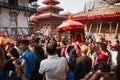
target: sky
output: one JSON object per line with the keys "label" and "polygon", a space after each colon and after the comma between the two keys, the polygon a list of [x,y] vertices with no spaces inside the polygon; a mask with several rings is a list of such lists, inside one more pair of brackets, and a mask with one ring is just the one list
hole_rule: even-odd
{"label": "sky", "polygon": [[[61,11],[61,13],[66,12],[76,13],[84,10],[84,4],[89,1],[93,1],[91,0],[57,0],[61,3],[56,6],[58,6],[64,9],[64,11]],[[42,2],[44,0],[38,0],[38,5],[40,5],[40,7],[45,6]]]}

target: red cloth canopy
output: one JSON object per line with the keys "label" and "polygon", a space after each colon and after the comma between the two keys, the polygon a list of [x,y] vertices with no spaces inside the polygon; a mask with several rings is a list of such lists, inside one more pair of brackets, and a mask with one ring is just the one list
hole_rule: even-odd
{"label": "red cloth canopy", "polygon": [[67,21],[63,21],[63,23],[55,29],[58,31],[65,30],[71,29],[82,28],[86,27],[85,26],[85,25],[77,21],[69,20],[65,20]]}

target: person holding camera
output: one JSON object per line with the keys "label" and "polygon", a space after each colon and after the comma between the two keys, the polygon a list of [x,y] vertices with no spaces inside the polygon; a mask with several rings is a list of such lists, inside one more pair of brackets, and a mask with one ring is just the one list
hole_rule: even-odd
{"label": "person holding camera", "polygon": [[28,80],[24,75],[23,73],[21,64],[24,62],[21,58],[20,60],[15,60],[14,59],[13,64],[15,67],[16,77],[17,77],[21,80]]}
{"label": "person holding camera", "polygon": [[35,52],[34,54],[31,50],[30,52],[28,45],[29,47],[29,40],[25,39],[21,39],[19,42],[19,47],[22,51],[23,49],[23,55],[21,56],[21,60],[22,59],[24,63],[22,64],[21,65],[23,69],[23,72],[26,77],[30,76],[29,75],[29,73],[32,78],[32,72],[34,71],[36,62],[36,57]]}
{"label": "person holding camera", "polygon": [[[20,67],[21,66],[17,64],[15,60],[13,60],[13,63],[10,63],[14,65],[15,69],[15,71],[17,75],[13,77],[14,76],[8,77],[10,76],[5,76],[4,67],[5,69],[5,63],[4,50],[3,52],[1,45],[0,48],[0,80],[27,80],[25,76],[24,76]],[[21,63],[22,65],[22,60]]]}
{"label": "person holding camera", "polygon": [[5,64],[5,65],[4,69],[9,71],[9,76],[15,76],[15,68],[13,64],[11,63],[18,58],[19,58],[19,55],[17,50],[15,50],[17,49],[12,46],[9,46],[7,50],[7,55],[9,58]]}

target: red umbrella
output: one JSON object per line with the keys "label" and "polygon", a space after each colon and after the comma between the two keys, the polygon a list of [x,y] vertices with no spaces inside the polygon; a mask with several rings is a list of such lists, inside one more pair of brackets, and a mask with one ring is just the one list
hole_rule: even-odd
{"label": "red umbrella", "polygon": [[71,29],[82,28],[86,27],[85,26],[85,25],[77,21],[75,21],[68,19],[70,20],[63,21],[63,23],[55,29],[58,31],[65,30]]}

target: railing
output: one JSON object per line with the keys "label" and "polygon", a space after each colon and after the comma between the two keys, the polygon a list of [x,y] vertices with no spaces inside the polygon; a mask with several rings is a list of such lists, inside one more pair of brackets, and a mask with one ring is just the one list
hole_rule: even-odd
{"label": "railing", "polygon": [[36,9],[34,8],[22,6],[9,4],[7,3],[0,2],[0,7],[13,9],[21,10],[25,11],[36,12]]}

